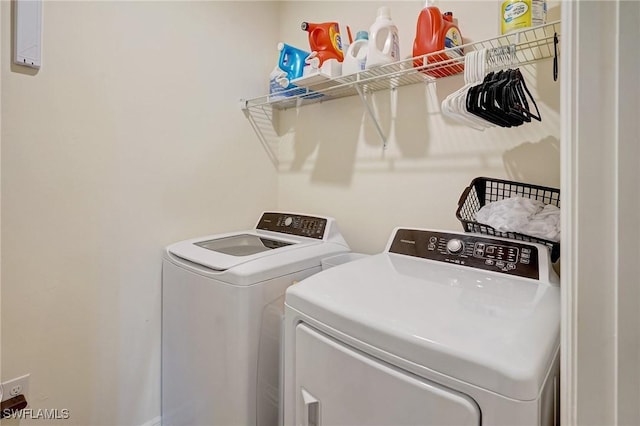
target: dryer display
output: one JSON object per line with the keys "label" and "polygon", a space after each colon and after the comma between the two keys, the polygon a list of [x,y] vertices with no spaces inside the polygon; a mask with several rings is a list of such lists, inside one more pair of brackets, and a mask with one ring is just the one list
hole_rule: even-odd
{"label": "dryer display", "polygon": [[399,229],[396,233],[390,248],[389,252],[444,262],[491,271],[499,272],[537,280],[540,279],[538,264],[538,252],[535,245],[492,239],[475,235],[446,233],[433,231],[409,229]]}

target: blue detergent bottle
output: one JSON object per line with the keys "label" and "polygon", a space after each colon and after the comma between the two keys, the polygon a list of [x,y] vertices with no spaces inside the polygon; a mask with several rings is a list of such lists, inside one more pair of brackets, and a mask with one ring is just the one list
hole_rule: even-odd
{"label": "blue detergent bottle", "polygon": [[[303,76],[303,71],[305,64],[305,60],[310,54],[310,53],[282,42],[278,44],[278,50],[280,50],[280,54],[278,66],[281,70],[285,72],[287,77],[287,88],[294,87],[290,85],[290,82],[295,79]],[[284,85],[284,81],[280,83]]]}

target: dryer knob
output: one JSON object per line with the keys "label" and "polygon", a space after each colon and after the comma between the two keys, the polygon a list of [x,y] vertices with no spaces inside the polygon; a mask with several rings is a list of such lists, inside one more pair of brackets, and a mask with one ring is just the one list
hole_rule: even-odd
{"label": "dryer knob", "polygon": [[448,251],[453,254],[458,254],[462,252],[464,248],[464,246],[463,242],[459,239],[452,239],[448,241],[447,246],[446,246]]}

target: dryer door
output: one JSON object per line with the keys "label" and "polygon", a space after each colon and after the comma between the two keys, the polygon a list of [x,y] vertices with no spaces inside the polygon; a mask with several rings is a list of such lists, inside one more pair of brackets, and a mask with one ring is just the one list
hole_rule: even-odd
{"label": "dryer door", "polygon": [[312,426],[323,425],[392,425],[396,426],[409,425],[481,425],[480,411],[475,401],[465,395],[423,379],[353,349],[303,324],[296,326],[295,341],[296,425]]}

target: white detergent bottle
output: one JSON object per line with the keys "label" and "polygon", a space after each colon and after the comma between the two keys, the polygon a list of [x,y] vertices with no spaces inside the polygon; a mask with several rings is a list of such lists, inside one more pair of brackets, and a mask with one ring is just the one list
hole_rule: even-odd
{"label": "white detergent bottle", "polygon": [[354,42],[348,47],[342,66],[342,75],[349,75],[364,70],[368,53],[368,31],[359,31]]}
{"label": "white detergent bottle", "polygon": [[366,66],[367,69],[395,62],[400,60],[398,29],[391,19],[389,7],[380,7],[378,11],[376,20],[370,29],[369,35],[368,50]]}

